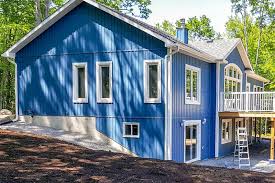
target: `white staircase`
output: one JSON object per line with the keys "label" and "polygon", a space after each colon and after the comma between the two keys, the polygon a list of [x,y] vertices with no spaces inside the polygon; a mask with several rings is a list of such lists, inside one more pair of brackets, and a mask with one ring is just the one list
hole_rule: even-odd
{"label": "white staircase", "polygon": [[237,131],[237,138],[235,143],[234,158],[234,163],[237,162],[240,169],[243,167],[249,167],[250,169],[250,162],[249,149],[248,144],[247,129],[245,128],[238,128]]}

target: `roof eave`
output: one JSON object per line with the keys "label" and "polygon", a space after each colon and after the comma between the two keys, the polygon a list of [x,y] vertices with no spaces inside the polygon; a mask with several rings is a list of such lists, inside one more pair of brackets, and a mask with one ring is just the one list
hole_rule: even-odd
{"label": "roof eave", "polygon": [[255,73],[253,72],[255,71],[247,70],[244,72],[246,73],[248,77],[255,79],[259,81],[261,81],[265,83],[269,83],[271,81]]}

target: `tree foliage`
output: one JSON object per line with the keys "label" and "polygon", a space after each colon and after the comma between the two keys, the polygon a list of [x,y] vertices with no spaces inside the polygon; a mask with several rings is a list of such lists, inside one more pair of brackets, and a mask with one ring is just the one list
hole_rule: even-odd
{"label": "tree foliage", "polygon": [[247,12],[247,16],[245,17],[247,33],[245,37],[244,31],[245,27],[244,26],[242,17],[241,17],[236,14],[230,18],[226,24],[226,30],[228,37],[233,38],[241,38],[244,43],[247,39],[248,50],[248,54],[254,68],[257,73],[269,79],[271,83],[267,85],[267,89],[275,90],[275,61],[274,57],[275,53],[275,33],[274,10],[274,6],[272,2],[267,6],[266,4],[267,11],[266,9],[265,17],[262,23],[260,23],[260,15],[256,15],[256,9],[260,9],[261,7],[255,4],[250,4],[255,2],[250,1],[249,8],[251,12]]}
{"label": "tree foliage", "polygon": [[[211,26],[211,20],[207,17],[204,15],[200,17],[199,18],[195,16],[188,19],[186,23],[186,28],[188,28],[189,32],[189,39],[194,40],[208,39],[212,39],[216,36],[214,35],[218,35],[214,30],[213,26]],[[156,26],[158,28],[166,32],[171,35],[175,36],[176,34],[176,27],[180,27],[182,22],[178,21],[174,24],[168,21],[169,20],[165,20],[161,23],[157,23]]]}

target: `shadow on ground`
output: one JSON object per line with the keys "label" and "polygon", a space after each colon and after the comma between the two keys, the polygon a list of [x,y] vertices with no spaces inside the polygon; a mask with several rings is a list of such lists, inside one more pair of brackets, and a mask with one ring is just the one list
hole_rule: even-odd
{"label": "shadow on ground", "polygon": [[178,164],[170,161],[164,161],[136,158],[122,154],[103,151],[95,151],[46,137],[4,130],[0,130],[0,182],[92,182],[184,182],[271,182],[275,182],[275,174],[266,174],[254,172],[235,170],[230,170],[222,168],[208,167],[204,167],[193,165]]}

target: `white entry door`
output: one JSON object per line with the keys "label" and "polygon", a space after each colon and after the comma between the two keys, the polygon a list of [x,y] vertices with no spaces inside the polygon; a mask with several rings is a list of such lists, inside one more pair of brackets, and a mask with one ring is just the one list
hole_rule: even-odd
{"label": "white entry door", "polygon": [[184,161],[185,163],[189,163],[200,160],[201,158],[201,121],[199,120],[196,120],[192,121],[185,121],[184,124]]}

